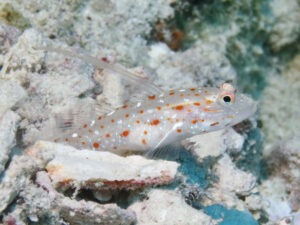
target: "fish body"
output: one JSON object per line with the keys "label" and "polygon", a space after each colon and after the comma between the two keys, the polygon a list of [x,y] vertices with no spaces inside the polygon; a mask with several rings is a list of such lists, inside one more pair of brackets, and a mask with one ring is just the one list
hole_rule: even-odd
{"label": "fish body", "polygon": [[169,91],[164,93],[159,88],[146,79],[138,76],[130,72],[118,65],[113,65],[104,61],[100,61],[96,58],[83,53],[78,53],[64,49],[57,48],[52,46],[47,46],[40,49],[61,54],[70,57],[74,57],[92,65],[98,69],[106,69],[112,71],[120,76],[127,81],[137,86],[144,97],[130,103],[119,108],[108,114],[96,116],[83,124],[74,131],[60,137],[55,140],[57,142],[64,142],[81,149],[89,149],[111,151],[120,154],[129,151],[139,151],[143,152],[156,150],[169,144],[177,143],[186,138],[199,134],[213,131],[225,128],[236,124],[252,115],[256,110],[256,103],[250,98],[245,95],[236,92],[233,86],[228,83],[223,83],[220,88],[194,88]]}
{"label": "fish body", "polygon": [[81,126],[76,131],[69,134],[56,140],[60,142],[65,142],[80,149],[89,149],[111,151],[118,154],[122,154],[127,151],[151,151],[164,146],[198,134],[218,130],[235,124],[245,119],[255,112],[256,108],[255,102],[250,98],[245,95],[236,93],[231,84],[225,83],[219,88],[194,88],[178,90],[174,90],[158,95],[150,95],[139,101],[130,103],[119,108],[109,114],[97,116]]}

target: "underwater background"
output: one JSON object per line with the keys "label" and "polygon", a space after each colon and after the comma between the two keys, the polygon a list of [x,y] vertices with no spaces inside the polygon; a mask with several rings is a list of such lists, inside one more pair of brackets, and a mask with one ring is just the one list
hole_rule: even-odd
{"label": "underwater background", "polygon": [[[0,119],[0,224],[155,224],[159,225],[212,224],[228,225],[283,224],[300,225],[300,58],[300,0],[142,0],[55,0],[51,1],[33,0],[0,0]],[[47,143],[33,144],[47,134],[55,133],[51,126],[56,115],[71,110],[88,112],[96,106],[100,108],[115,108],[131,98],[133,89],[132,84],[124,84],[109,71],[99,71],[89,64],[76,58],[77,51],[88,53],[103,61],[120,64],[129,70],[149,77],[151,81],[165,91],[173,89],[208,86],[218,87],[225,82],[232,82],[240,92],[247,94],[257,101],[257,114],[231,128],[198,136],[185,140],[182,147],[156,161],[168,168],[169,176],[162,176],[163,170],[155,162],[145,177],[139,174],[131,178],[124,170],[120,177],[121,181],[117,183],[114,174],[104,178],[111,182],[104,188],[100,186],[91,188],[86,180],[84,160],[75,161],[71,155],[63,155],[64,147]],[[67,175],[64,182],[51,186],[50,181],[42,171],[51,173],[49,162],[59,156],[65,164],[68,160],[76,173],[81,174],[76,182],[69,185]],[[41,46],[48,44],[64,49],[74,49],[74,58],[45,51]],[[122,160],[107,156],[107,166],[100,170],[109,170],[119,165]],[[129,161],[140,170],[145,169],[147,161]],[[49,155],[41,156],[42,149]],[[64,175],[59,169],[57,176]],[[97,177],[101,182],[105,183],[102,177]],[[167,164],[172,161],[178,164]]]}

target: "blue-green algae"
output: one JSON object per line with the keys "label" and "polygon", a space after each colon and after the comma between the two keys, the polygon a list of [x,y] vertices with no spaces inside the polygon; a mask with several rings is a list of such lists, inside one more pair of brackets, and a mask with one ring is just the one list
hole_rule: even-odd
{"label": "blue-green algae", "polygon": [[209,215],[214,219],[219,220],[217,219],[222,219],[222,221],[218,224],[221,225],[259,225],[259,224],[252,216],[249,212],[236,210],[237,209],[229,209],[221,205],[217,204],[206,207],[204,210],[205,213]]}

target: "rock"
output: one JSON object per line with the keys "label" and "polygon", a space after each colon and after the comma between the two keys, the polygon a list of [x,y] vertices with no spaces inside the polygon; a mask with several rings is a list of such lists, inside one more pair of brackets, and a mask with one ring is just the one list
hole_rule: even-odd
{"label": "rock", "polygon": [[221,203],[225,206],[229,208],[234,208],[238,210],[246,210],[247,208],[244,202],[240,199],[238,197],[236,194],[230,191],[218,188],[219,187],[211,187],[213,188],[208,188],[206,191],[207,198],[203,198],[202,202],[201,202],[203,206],[208,206]]}
{"label": "rock", "polygon": [[7,207],[11,202],[15,200],[15,198],[19,193],[28,183],[29,179],[37,170],[42,168],[43,166],[40,160],[35,159],[27,156],[14,156],[11,161],[9,166],[6,170],[1,181],[0,186],[0,213],[2,213]]}
{"label": "rock", "polygon": [[267,163],[268,167],[269,173],[273,177],[282,179],[286,181],[285,186],[287,192],[289,197],[288,198],[289,204],[293,211],[300,211],[300,175],[299,171],[300,167],[300,142],[298,136],[293,138],[280,142],[276,144],[271,148],[270,153],[265,159]]}
{"label": "rock", "polygon": [[255,187],[256,183],[256,177],[251,174],[241,170],[237,168],[231,160],[229,156],[225,154],[217,163],[214,167],[215,173],[218,178],[218,182],[215,185],[215,187],[235,193],[238,195],[242,195],[244,196],[249,194],[251,190]]}
{"label": "rock", "polygon": [[82,201],[76,201],[69,198],[61,198],[57,203],[59,207],[60,215],[63,219],[71,224],[78,225],[84,224],[97,225],[112,225],[119,224],[130,225],[134,223],[136,219],[136,214],[132,211],[119,208],[116,204],[106,204],[102,205],[89,201],[80,200]]}
{"label": "rock", "polygon": [[274,23],[272,24],[272,28],[270,37],[270,41],[274,50],[278,50],[285,46],[294,42],[298,37],[300,29],[300,24],[299,26],[300,18],[300,8],[298,0],[283,1],[285,0],[271,0],[270,3],[271,11],[274,17]]}
{"label": "rock", "polygon": [[199,41],[194,43],[192,47],[185,51],[175,52],[171,50],[164,44],[159,43],[151,46],[149,53],[150,58],[148,62],[148,66],[156,71],[158,77],[155,82],[158,85],[162,86],[162,88],[166,90],[175,89],[195,87],[199,86],[200,87],[213,82],[215,86],[219,86],[222,81],[230,80],[234,80],[236,76],[235,71],[229,61],[224,55],[217,44],[213,44],[206,42]]}
{"label": "rock", "polygon": [[200,210],[197,210],[186,204],[184,200],[179,193],[173,191],[163,190],[153,190],[148,193],[148,197],[141,202],[137,202],[131,205],[128,209],[135,211],[137,215],[137,220],[139,225],[158,225],[162,224],[183,225],[181,224],[190,225],[209,225],[218,224]]}
{"label": "rock", "polygon": [[295,213],[297,214],[294,214],[292,219],[295,225],[296,224],[300,224],[300,213]]}
{"label": "rock", "polygon": [[195,136],[187,139],[183,141],[183,145],[186,149],[190,150],[193,154],[197,156],[199,162],[205,160],[203,159],[209,156],[213,157],[217,157],[221,155],[225,152],[226,148],[226,146],[224,142],[224,130],[220,130],[218,131],[212,132]]}
{"label": "rock", "polygon": [[260,187],[261,193],[270,203],[266,209],[272,221],[276,221],[282,218],[286,217],[290,217],[291,212],[299,212],[300,208],[300,190],[299,186],[300,182],[300,175],[299,171],[300,165],[300,151],[299,153],[300,146],[300,142],[298,136],[284,141],[281,141],[271,147],[267,156],[265,156],[265,159],[270,176],[269,180],[263,182]]}
{"label": "rock", "polygon": [[51,181],[46,172],[38,172],[36,175],[36,181],[39,186],[30,182],[26,186],[20,193],[19,195],[23,202],[17,204],[4,218],[5,224],[10,224],[12,221],[15,224],[27,224],[29,219],[32,223],[47,224],[55,224],[68,223],[77,225],[81,224],[102,225],[110,225],[119,224],[130,225],[136,222],[136,217],[134,211],[122,209],[115,204],[107,204],[103,205],[90,201],[72,199],[61,194],[55,191],[51,185]]}
{"label": "rock", "polygon": [[55,4],[33,0],[20,4],[19,0],[6,0],[2,2],[10,5],[24,17],[28,20],[31,25],[53,39],[62,40],[68,43],[69,45],[78,44],[94,54],[99,52],[103,56],[114,53],[117,53],[120,60],[131,61],[135,63],[141,60],[146,60],[147,42],[144,38],[150,34],[152,25],[159,19],[166,19],[174,15],[174,9],[170,6],[175,0],[161,0],[137,2],[133,0],[119,1],[115,2],[110,0],[100,1],[78,1],[70,2],[64,1],[59,4]]}
{"label": "rock", "polygon": [[292,211],[290,206],[288,202],[288,196],[286,190],[285,182],[283,179],[279,178],[273,178],[265,181],[258,187],[261,194],[265,201],[269,202],[268,203],[264,209],[267,212],[269,220],[274,223],[275,222],[281,219],[290,215]]}
{"label": "rock", "polygon": [[271,222],[266,225],[296,225],[300,224],[300,213],[294,213],[290,215],[282,218],[278,220],[275,222]]}
{"label": "rock", "polygon": [[261,118],[263,125],[263,129],[265,136],[265,145],[264,154],[268,155],[271,146],[281,140],[285,140],[299,135],[300,129],[299,115],[300,113],[300,92],[299,94],[300,84],[299,72],[300,68],[300,54],[297,54],[280,74],[274,74],[268,81],[268,85],[264,91],[260,106],[261,106]]}
{"label": "rock", "polygon": [[77,59],[68,57],[64,55],[51,52],[45,52],[41,47],[48,39],[37,30],[33,28],[25,31],[21,34],[14,45],[9,48],[7,53],[3,57],[3,63],[1,73],[0,86],[1,90],[5,90],[0,93],[0,115],[14,105],[17,112],[22,118],[20,126],[23,132],[22,142],[28,146],[38,139],[51,140],[47,135],[54,130],[53,120],[57,117],[66,116],[68,113],[74,115],[79,111],[86,116],[88,111],[91,107],[95,112],[95,107],[96,101],[91,97],[80,98],[79,96],[92,91],[95,86],[92,76],[94,71],[91,66]]}
{"label": "rock", "polygon": [[[21,32],[20,30],[15,27],[11,26],[3,25],[5,24],[0,24],[0,53],[3,54],[7,52],[8,52],[12,45],[16,43],[19,36],[20,36]],[[3,61],[2,55],[0,61],[1,65],[3,64],[2,59]]]}
{"label": "rock", "polygon": [[1,117],[0,122],[0,144],[1,148],[0,155],[0,174],[3,172],[7,161],[9,159],[12,148],[15,143],[15,138],[17,125],[20,119],[20,117],[15,113],[11,111],[8,111]]}
{"label": "rock", "polygon": [[0,91],[1,89],[0,96],[0,116],[2,115],[8,110],[22,100],[23,100],[27,97],[27,93],[26,92],[17,80],[13,79],[8,79],[0,78]]}
{"label": "rock", "polygon": [[217,131],[199,135],[189,138],[183,141],[183,146],[187,149],[191,151],[197,157],[199,162],[202,162],[207,156],[216,157],[220,156],[227,150],[234,152],[239,152],[243,145],[244,141],[244,137],[236,132],[231,128],[221,130]]}
{"label": "rock", "polygon": [[267,162],[269,171],[272,176],[284,178],[287,181],[295,185],[299,183],[300,177],[300,171],[299,173],[300,165],[300,142],[299,137],[293,137],[293,138],[282,141],[278,143],[271,147],[270,154],[265,158]]}
{"label": "rock", "polygon": [[17,80],[22,87],[26,88],[28,82],[28,78],[31,74],[36,73],[40,73],[43,71],[42,66],[43,68],[44,55],[43,51],[39,50],[39,48],[42,44],[45,39],[40,32],[35,29],[28,29],[22,33],[18,38],[16,43],[10,47],[8,52],[4,55],[3,66],[1,73],[3,77],[11,79],[12,78]]}

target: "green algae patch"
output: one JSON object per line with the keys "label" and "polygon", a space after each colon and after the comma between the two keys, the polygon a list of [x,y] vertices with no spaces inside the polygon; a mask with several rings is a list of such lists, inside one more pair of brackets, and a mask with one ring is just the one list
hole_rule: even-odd
{"label": "green algae patch", "polygon": [[29,27],[31,27],[31,25],[28,19],[23,17],[21,13],[14,9],[12,5],[8,3],[0,3],[0,20],[7,24],[18,28],[22,30],[24,30]]}

